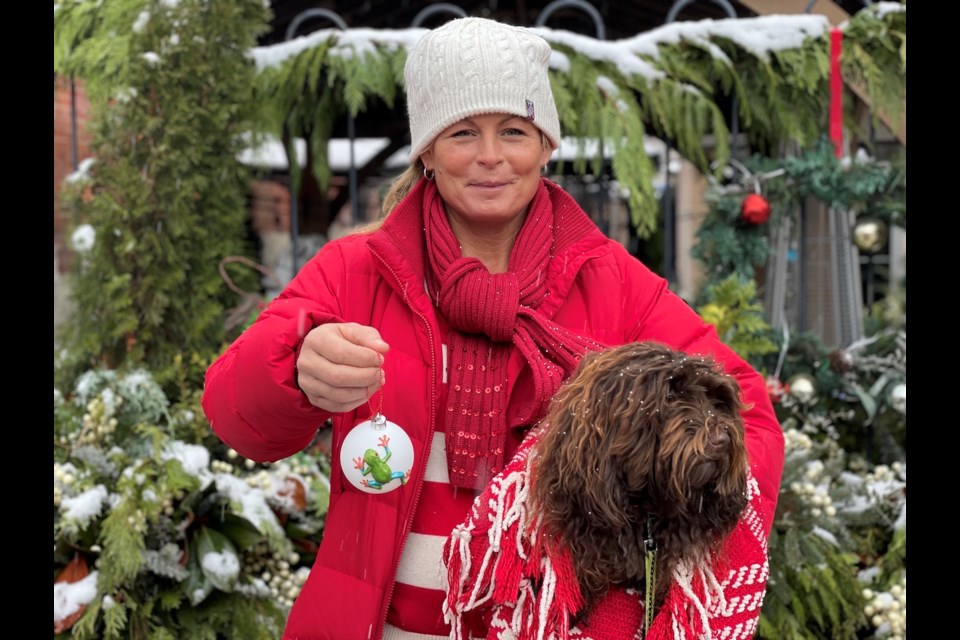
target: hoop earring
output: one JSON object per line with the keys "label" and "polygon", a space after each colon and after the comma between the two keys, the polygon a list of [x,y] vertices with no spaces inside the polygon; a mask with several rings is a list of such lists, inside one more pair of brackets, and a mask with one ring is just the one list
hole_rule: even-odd
{"label": "hoop earring", "polygon": [[434,179],[435,175],[435,170],[429,170],[425,167],[424,166],[423,172],[423,176],[427,181],[431,181]]}
{"label": "hoop earring", "polygon": [[546,176],[547,172],[547,165],[543,165],[540,169],[540,175],[542,176]]}

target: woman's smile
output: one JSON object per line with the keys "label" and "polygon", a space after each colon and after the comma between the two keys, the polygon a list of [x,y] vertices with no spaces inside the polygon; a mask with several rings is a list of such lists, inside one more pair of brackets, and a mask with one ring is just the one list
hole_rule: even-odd
{"label": "woman's smile", "polygon": [[476,115],[457,122],[440,133],[432,146],[420,156],[427,170],[434,172],[436,183],[455,230],[486,234],[492,231],[518,229],[528,206],[540,184],[540,168],[548,162],[552,152],[535,125],[521,116],[500,113]]}

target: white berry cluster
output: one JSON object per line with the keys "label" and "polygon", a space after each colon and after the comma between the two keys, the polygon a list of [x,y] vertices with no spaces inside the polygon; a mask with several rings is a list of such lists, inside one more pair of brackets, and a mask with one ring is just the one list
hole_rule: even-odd
{"label": "white berry cluster", "polygon": [[866,474],[866,481],[883,482],[906,482],[906,465],[898,460],[888,465],[877,465],[870,473]]}
{"label": "white berry cluster", "polygon": [[315,464],[309,464],[301,460],[294,459],[292,462],[291,469],[293,473],[302,477],[309,477],[319,474]]}
{"label": "white berry cluster", "polygon": [[905,505],[906,469],[905,463],[899,462],[894,462],[889,465],[878,465],[865,475],[864,481],[868,497],[877,505],[891,510],[898,511]]}
{"label": "white berry cluster", "polygon": [[53,471],[54,477],[54,482],[53,499],[55,507],[59,507],[66,491],[71,495],[75,492],[72,490],[75,485],[77,478],[77,471],[74,465],[68,463],[63,465],[55,462]]}
{"label": "white berry cluster", "polygon": [[785,445],[785,450],[790,453],[809,453],[812,449],[813,443],[810,437],[806,434],[797,429],[793,428],[784,431]]}
{"label": "white berry cluster", "polygon": [[[238,464],[241,464],[238,459],[242,456],[234,449],[230,448],[227,452],[227,458],[232,461]],[[253,460],[249,459],[244,459],[242,462],[243,467],[244,467],[248,470],[253,470],[256,466],[257,463]]]}
{"label": "white berry cluster", "polygon": [[133,513],[127,516],[127,523],[132,531],[142,535],[147,534],[148,526],[147,517],[145,513],[142,509],[139,508]]}
{"label": "white berry cluster", "polygon": [[272,482],[269,473],[265,470],[261,470],[256,473],[246,476],[244,479],[249,486],[253,488],[259,488],[265,490],[270,489]]}
{"label": "white berry cluster", "polygon": [[805,502],[810,505],[810,514],[815,517],[825,515],[829,517],[833,517],[837,515],[837,511],[828,492],[827,485],[823,484],[817,485],[810,481],[800,482],[796,481],[791,483],[790,489]]}
{"label": "white berry cluster", "polygon": [[82,429],[78,432],[71,434],[72,444],[79,445],[86,444],[93,445],[110,442],[118,424],[118,420],[114,416],[117,408],[123,401],[122,396],[114,396],[111,402],[105,402],[103,396],[99,395],[89,401],[86,406],[86,411],[82,418]]}
{"label": "white berry cluster", "polygon": [[890,640],[905,640],[906,634],[906,579],[905,574],[898,583],[891,586],[889,591],[876,592],[870,589],[864,589],[863,596],[867,601],[864,610],[872,625],[877,629],[875,637]]}
{"label": "white berry cluster", "polygon": [[167,516],[172,516],[176,511],[175,503],[179,503],[186,493],[181,489],[174,492],[170,492],[166,484],[162,483],[159,488],[160,494],[160,508],[163,514]]}
{"label": "white berry cluster", "polygon": [[210,467],[213,472],[218,473],[232,474],[234,467],[229,463],[225,461],[217,459],[213,459],[210,463]]}
{"label": "white berry cluster", "polygon": [[309,571],[307,567],[295,568],[300,559],[299,555],[294,550],[286,554],[276,551],[271,553],[266,543],[261,542],[256,545],[250,551],[245,563],[245,568],[253,575],[255,585],[261,580],[268,590],[270,596],[283,608],[290,609],[306,580]]}

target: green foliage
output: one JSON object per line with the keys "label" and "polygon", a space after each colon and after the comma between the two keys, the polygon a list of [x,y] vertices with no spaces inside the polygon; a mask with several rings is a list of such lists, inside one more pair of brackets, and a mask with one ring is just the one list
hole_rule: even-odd
{"label": "green foliage", "polygon": [[[866,212],[890,224],[906,228],[906,167],[900,163],[884,163],[867,160],[844,164],[839,161],[829,140],[820,137],[817,143],[797,156],[782,158],[771,158],[756,154],[732,170],[734,178],[725,184],[714,182],[706,195],[710,210],[697,231],[697,242],[691,253],[704,267],[707,289],[732,274],[749,279],[756,278],[757,269],[765,266],[772,250],[770,235],[783,219],[795,216],[807,198],[814,198],[838,209]],[[759,190],[771,206],[771,216],[765,224],[752,224],[741,217],[741,206],[746,195]]]}
{"label": "green foliage", "polygon": [[[864,88],[869,95],[873,97],[872,112],[875,121],[881,113],[887,115],[892,122],[899,123],[905,108],[905,102],[895,97],[905,95],[906,83],[906,11],[883,13],[880,7],[871,7],[870,10],[859,12],[846,29],[842,57],[844,79]],[[890,72],[899,69],[899,74]]]}
{"label": "green foliage", "polygon": [[863,602],[860,595],[861,587],[855,576],[854,557],[839,550],[834,545],[817,536],[788,529],[782,532],[783,539],[775,538],[771,541],[771,549],[787,551],[790,559],[771,558],[771,565],[782,567],[774,581],[771,575],[757,637],[788,640],[808,640],[812,638],[857,639],[857,628],[864,626]]}
{"label": "green foliage", "polygon": [[[802,333],[792,338],[779,365],[785,384],[769,378],[774,405],[786,437],[786,461],[770,547],[771,580],[761,619],[760,638],[875,638],[902,637],[905,611],[906,523],[906,404],[893,393],[895,387],[906,385],[906,329],[894,325],[844,349],[828,349],[814,336]],[[798,394],[791,388],[798,374],[812,376],[813,394]],[[774,362],[768,355],[757,366],[773,371]]]}
{"label": "green foliage", "polygon": [[132,86],[131,78],[135,73],[129,53],[132,41],[136,38],[134,27],[140,14],[148,4],[145,0],[116,0],[109,2],[67,2],[54,4],[54,75],[83,78],[88,95],[94,100],[101,101],[119,89]]}
{"label": "green foliage", "polygon": [[[244,134],[252,128],[258,110],[253,100],[254,68],[246,53],[267,25],[264,5],[256,0],[203,2],[186,0],[177,4],[144,2],[69,3],[56,12],[55,70],[76,74],[101,91],[95,91],[92,149],[95,159],[86,181],[79,182],[72,193],[85,232],[96,239],[88,246],[78,248],[74,286],[76,313],[72,316],[65,343],[80,370],[101,362],[110,368],[146,366],[166,385],[175,374],[168,368],[177,353],[213,354],[224,342],[223,316],[234,295],[225,287],[216,267],[222,257],[250,252],[245,242],[247,171],[235,158],[245,145]],[[101,50],[117,58],[116,65],[100,70]]]}
{"label": "green foliage", "polygon": [[[884,610],[893,596],[877,599],[874,591],[894,590],[902,579],[905,606],[905,548],[906,465],[898,461],[890,465],[869,466],[860,455],[850,455],[826,434],[831,431],[829,418],[799,420],[794,416],[783,418],[786,440],[786,463],[769,550],[771,572],[757,637],[765,638],[884,638],[898,633],[889,626],[903,624],[904,606]],[[877,613],[884,613],[879,625],[875,619]]]}
{"label": "green foliage", "polygon": [[[868,211],[892,224],[905,224],[905,170],[899,166],[868,162],[839,163],[829,142],[824,141],[796,157],[776,160],[755,156],[738,168],[740,180],[714,185],[707,197],[712,207],[700,230],[695,255],[704,262],[707,278],[700,312],[742,356],[736,342],[754,337],[772,341],[776,348],[746,354],[757,370],[768,372],[768,386],[778,418],[785,431],[787,456],[769,550],[770,576],[757,636],[766,639],[884,639],[904,636],[906,543],[905,515],[906,455],[906,376],[905,281],[894,295],[880,302],[866,322],[867,338],[841,349],[824,345],[814,334],[798,333],[773,336],[764,329],[752,285],[755,272],[768,261],[770,227],[794,213],[806,198],[817,198],[837,208]],[[752,225],[740,219],[740,205],[745,195],[759,188],[771,204],[772,216],[766,224]],[[750,310],[754,322],[748,332],[729,322],[731,303]],[[812,394],[801,392],[801,374],[812,380]]]}
{"label": "green foliage", "polygon": [[210,439],[209,428],[199,441],[180,440],[171,434],[200,435],[190,423],[201,413],[197,395],[181,394],[185,400],[171,404],[151,376],[141,370],[124,374],[100,369],[79,375],[77,387],[54,395],[54,577],[79,555],[91,569],[97,593],[63,637],[86,638],[278,638],[294,596],[305,580],[320,540],[330,492],[325,452],[313,449],[273,465],[256,465],[224,447],[197,443]]}
{"label": "green foliage", "polygon": [[[816,336],[804,332],[791,338],[781,365],[780,378],[788,387],[795,376],[802,374],[812,376],[816,388],[813,398],[797,398],[787,390],[775,406],[782,424],[817,425],[817,432],[837,442],[846,451],[860,455],[871,464],[889,464],[906,459],[906,414],[905,399],[900,404],[895,396],[895,388],[906,385],[906,329],[890,327],[842,349],[826,347]],[[776,371],[776,362],[772,356],[754,360],[761,370]]]}
{"label": "green foliage", "polygon": [[[329,184],[331,174],[327,157],[327,145],[336,119],[349,112],[355,116],[364,110],[371,100],[378,100],[392,107],[403,84],[403,63],[406,58],[406,50],[390,39],[374,40],[372,49],[363,48],[347,40],[341,43],[341,33],[331,31],[327,37],[313,37],[310,45],[278,64],[266,64],[260,68],[256,82],[254,99],[264,104],[267,111],[265,131],[282,137],[287,144],[288,157],[294,159],[293,142],[298,136],[307,140],[315,178],[324,189]],[[299,167],[296,162],[290,162],[295,189],[300,184]]]}
{"label": "green foliage", "polygon": [[[551,81],[556,93],[562,130],[565,134],[580,141],[573,167],[578,174],[602,174],[605,155],[610,156],[613,173],[623,179],[622,186],[629,192],[629,204],[635,229],[641,237],[647,237],[655,230],[657,205],[653,189],[653,166],[643,144],[645,131],[641,104],[632,86],[611,65],[600,65],[572,48],[556,45],[569,62],[571,72],[551,74]],[[587,141],[594,143],[593,157],[587,156]]]}
{"label": "green foliage", "polygon": [[[710,162],[725,165],[730,153],[729,128],[720,105],[736,97],[741,126],[757,149],[774,149],[789,141],[811,146],[826,126],[829,77],[829,33],[827,21],[810,16],[796,16],[796,24],[784,26],[784,38],[798,43],[772,51],[756,52],[749,38],[740,41],[730,29],[699,24],[688,30],[681,24],[670,25],[618,42],[606,42],[546,29],[540,32],[554,47],[555,59],[550,74],[564,135],[589,137],[611,153],[616,180],[629,191],[632,222],[642,237],[648,237],[657,221],[657,204],[652,192],[653,166],[642,145],[644,135],[662,136],[705,173],[711,173]],[[411,40],[388,30],[365,33],[362,40],[340,31],[327,30],[284,44],[258,49],[257,100],[265,105],[269,114],[264,130],[282,136],[290,148],[295,137],[307,138],[319,184],[328,185],[330,174],[325,150],[335,118],[348,112],[359,115],[373,99],[392,106],[403,87],[402,69]],[[905,49],[906,11],[860,11],[847,23],[843,64],[844,77],[865,78],[864,93],[878,104],[902,104],[905,98],[905,56],[891,66],[890,49]],[[589,159],[583,144],[573,167],[579,173],[598,172],[602,150]],[[713,136],[714,147],[710,155],[704,151],[704,137]],[[752,18],[783,23],[795,17]],[[291,164],[295,186],[299,183],[298,166]]]}
{"label": "green foliage", "polygon": [[723,57],[716,57],[717,49],[712,41],[681,38],[679,42],[657,43],[657,54],[646,59],[664,74],[649,82],[632,78],[641,97],[645,119],[653,134],[671,141],[684,156],[706,172],[710,161],[704,150],[704,136],[715,135],[715,148],[713,157],[725,162],[729,155],[729,131],[722,112],[716,102],[728,86],[737,80],[733,69]]}
{"label": "green foliage", "polygon": [[763,307],[756,299],[756,282],[732,274],[706,291],[706,298],[710,301],[697,309],[703,319],[714,326],[723,342],[746,360],[777,351],[777,345],[769,338],[770,328],[763,317]]}

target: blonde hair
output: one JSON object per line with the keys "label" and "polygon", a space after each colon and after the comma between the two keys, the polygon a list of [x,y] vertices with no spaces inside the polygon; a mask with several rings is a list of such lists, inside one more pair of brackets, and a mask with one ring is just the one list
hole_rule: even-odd
{"label": "blonde hair", "polygon": [[385,218],[406,196],[416,185],[419,180],[423,178],[423,165],[419,159],[409,166],[393,180],[387,193],[384,198],[381,211],[381,218]]}
{"label": "blonde hair", "polygon": [[419,158],[415,163],[409,166],[391,182],[383,201],[379,218],[368,223],[357,226],[352,232],[361,234],[375,232],[381,227],[386,217],[406,196],[416,185],[421,178],[423,169]]}

